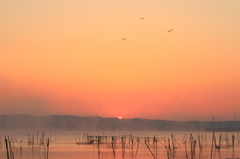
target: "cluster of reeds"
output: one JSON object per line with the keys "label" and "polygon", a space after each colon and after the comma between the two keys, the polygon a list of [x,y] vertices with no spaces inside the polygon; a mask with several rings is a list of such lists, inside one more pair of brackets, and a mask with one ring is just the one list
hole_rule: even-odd
{"label": "cluster of reeds", "polygon": [[[55,136],[55,140],[51,140],[51,138],[49,137],[45,137],[45,132],[44,130],[39,138],[37,132],[37,143],[34,135],[28,134],[28,138],[27,142],[25,142],[28,146],[32,146],[27,149],[31,148],[32,154],[34,158],[34,156],[35,148],[33,147],[38,146],[37,153],[38,151],[39,155],[42,155],[42,153],[44,154],[44,158],[47,159],[48,159],[49,153],[49,148],[50,142],[52,142],[56,140],[56,138]],[[14,155],[16,151],[17,153],[19,149],[20,155],[21,158],[22,154],[22,146],[23,140],[19,141],[15,138],[15,139],[11,137],[7,136],[9,137],[5,137],[5,142],[4,146],[6,149],[6,153],[7,159],[14,159]],[[15,146],[19,143],[19,148]]]}
{"label": "cluster of reeds", "polygon": [[174,158],[175,154],[175,151],[178,146],[181,147],[179,143],[178,143],[176,139],[173,135],[174,134],[171,134],[171,138],[164,138],[164,144],[163,144],[166,150],[167,156],[168,159],[172,157]]}
{"label": "cluster of reeds", "polygon": [[127,150],[127,152],[132,154],[132,158],[137,157],[138,151],[140,146],[147,149],[151,155],[153,159],[158,159],[158,152],[161,147],[165,150],[167,158],[172,159],[181,156],[184,158],[189,159],[202,158],[202,152],[203,148],[208,146],[210,139],[212,140],[211,151],[211,159],[214,148],[220,150],[220,148],[227,147],[225,148],[232,147],[234,150],[235,138],[236,138],[234,134],[231,135],[227,134],[216,136],[214,131],[212,137],[208,137],[206,132],[203,132],[196,135],[190,134],[190,136],[184,134],[183,139],[183,145],[184,151],[177,151],[177,149],[182,147],[177,140],[175,135],[171,134],[170,138],[159,138],[154,135],[153,137],[146,136],[144,137],[137,137],[132,135],[119,135],[115,136],[99,135],[93,136],[95,135],[89,135],[84,133],[83,141],[81,141],[79,135],[74,134],[76,143],[89,144],[97,145],[97,150],[98,158],[101,158],[103,153],[101,153],[101,145],[105,144],[109,148],[110,148],[114,158],[116,157],[116,148],[120,149],[121,154],[124,159],[126,151]]}
{"label": "cluster of reeds", "polygon": [[155,136],[152,138],[152,143],[150,143],[150,141],[151,139],[148,137],[145,138],[145,144],[148,149],[152,155],[154,159],[158,158],[157,157],[157,150],[158,144],[158,140]]}
{"label": "cluster of reeds", "polygon": [[[183,143],[185,150],[185,156],[187,159],[189,158],[193,159],[196,158],[197,148],[198,146],[198,150],[199,154],[198,158],[201,158],[201,153],[204,146],[207,146],[208,142],[208,140],[206,132],[204,133],[200,133],[195,136],[192,134],[190,134],[189,139],[185,133],[183,139]],[[189,151],[188,149],[189,147]]]}
{"label": "cluster of reeds", "polygon": [[[38,132],[37,130],[37,138],[38,152],[41,152],[43,149],[44,154],[44,158],[47,159],[48,159],[49,153],[49,148],[50,142],[52,142],[56,141],[56,134],[55,132],[55,137],[54,141],[52,138],[51,131],[50,132],[50,137],[46,137],[45,132],[46,131],[42,131],[41,135],[39,137]],[[32,134],[33,138],[32,140],[34,140],[34,136]]]}
{"label": "cluster of reeds", "polygon": [[[204,137],[204,134],[198,134],[197,136],[193,136],[191,133],[188,142],[187,135],[184,135],[183,140],[183,144],[185,145],[185,149],[186,155],[185,155],[187,159],[189,158],[193,159],[197,157],[196,155],[197,147],[199,148],[199,154],[198,158],[201,158],[201,153],[204,146],[207,146],[208,142],[208,139],[206,134],[206,132]],[[232,147],[233,151],[234,150],[235,140],[235,134],[232,134],[230,137],[228,133],[224,134],[224,135],[220,133],[219,136],[216,136],[216,133],[213,131],[211,139],[211,151],[210,158],[213,158],[213,152],[215,149],[220,151],[221,148],[228,148]],[[191,148],[188,151],[187,147]],[[189,144],[189,146],[186,145]]]}
{"label": "cluster of reeds", "polygon": [[[0,146],[6,148],[6,149],[7,158],[12,158],[10,159],[14,158],[14,154],[17,150],[18,148],[16,147],[16,143],[18,143],[18,141],[15,137],[15,139],[11,137],[7,136],[6,138],[6,135],[4,140],[3,141],[1,136],[0,141]],[[20,154],[21,156],[22,148],[21,144],[22,140],[20,142],[20,146],[19,151],[20,149]]]}
{"label": "cluster of reeds", "polygon": [[75,134],[74,132],[74,137],[77,145],[83,144],[87,144],[91,141],[90,140],[87,133],[84,133],[83,136],[82,140],[80,139],[79,134]]}
{"label": "cluster of reeds", "polygon": [[[5,135],[5,146],[6,150],[7,158],[12,158],[10,159],[14,158],[14,153],[18,152],[19,149],[20,155],[21,157],[22,153],[22,141],[24,140],[18,141],[15,137],[15,139],[12,137],[8,137],[10,136],[6,137]],[[19,143],[19,148],[17,147],[16,146],[17,143]]]}
{"label": "cluster of reeds", "polygon": [[[196,139],[198,139],[198,137],[194,137],[191,133],[190,138],[190,142],[189,140],[190,144],[190,149],[191,159],[194,159],[196,154],[196,150],[197,140],[199,142],[199,145],[201,145],[200,141]],[[199,149],[203,148],[199,146]]]}
{"label": "cluster of reeds", "polygon": [[[81,141],[79,135],[74,134],[75,140],[77,144],[93,144],[93,145],[97,144],[98,157],[100,158],[101,156],[100,145],[105,144],[109,149],[110,147],[114,158],[116,157],[116,149],[118,146],[121,150],[121,154],[124,159],[125,155],[126,149],[130,150],[131,153],[133,158],[135,157],[136,159],[140,145],[143,147],[147,148],[154,159],[156,159],[157,158],[159,143],[165,146],[167,144],[162,144],[159,138],[155,137],[157,136],[151,137],[147,137],[149,136],[143,137],[135,137],[131,134],[132,135],[126,135],[110,136],[104,135],[100,136],[100,135],[95,136],[93,135],[89,135],[84,133],[84,136],[86,136],[86,140],[85,141]],[[175,146],[168,146],[168,152],[169,148],[174,149],[169,151],[174,151],[175,148],[177,143],[176,139],[172,136],[172,140],[171,145],[173,144]]]}
{"label": "cluster of reeds", "polygon": [[5,136],[5,141],[6,151],[7,159],[14,159],[14,154],[12,144],[10,138]]}
{"label": "cluster of reeds", "polygon": [[216,137],[214,131],[213,133],[213,145],[214,145],[216,149],[220,150],[222,148],[228,148],[232,147],[234,150],[235,140],[235,134],[231,134],[231,137],[229,137],[228,133],[227,133],[223,135],[220,133],[218,139],[217,136]]}
{"label": "cluster of reeds", "polygon": [[35,144],[35,135],[31,134],[28,134],[28,145],[35,145],[33,144],[39,145],[43,145],[45,141],[44,134],[45,136],[45,131],[43,131],[41,136],[39,138],[38,132],[37,130],[37,137],[36,138],[37,140]]}

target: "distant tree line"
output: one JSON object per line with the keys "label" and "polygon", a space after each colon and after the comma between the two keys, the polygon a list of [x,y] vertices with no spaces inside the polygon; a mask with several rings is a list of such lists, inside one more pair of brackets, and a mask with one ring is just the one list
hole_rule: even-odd
{"label": "distant tree line", "polygon": [[212,130],[212,128],[221,129],[229,128],[229,130],[240,127],[240,121],[221,121],[217,122],[191,121],[175,121],[157,120],[136,118],[128,119],[108,118],[104,118],[96,116],[81,116],[61,115],[43,116],[21,115],[0,115],[0,130],[5,130],[18,129],[22,130],[35,129],[41,130],[39,129],[64,130],[75,130],[84,131],[88,130],[101,131],[123,131],[127,130],[138,131],[147,131],[151,130],[158,131],[191,131],[195,130],[197,131]]}

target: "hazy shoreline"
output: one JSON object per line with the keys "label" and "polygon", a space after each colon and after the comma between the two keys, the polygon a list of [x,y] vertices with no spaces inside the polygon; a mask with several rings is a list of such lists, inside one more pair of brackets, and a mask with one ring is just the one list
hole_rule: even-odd
{"label": "hazy shoreline", "polygon": [[151,130],[158,131],[202,131],[206,130],[211,132],[213,128],[220,130],[220,129],[228,131],[238,131],[239,125],[240,125],[240,121],[214,121],[216,122],[208,121],[210,122],[202,121],[171,121],[161,120],[145,119],[137,118],[127,119],[109,118],[105,118],[97,116],[83,116],[61,115],[42,116],[24,115],[0,115],[0,130],[11,130],[15,129],[22,130],[40,129],[63,130],[68,130],[91,131],[124,131],[128,130],[137,131],[147,131]]}

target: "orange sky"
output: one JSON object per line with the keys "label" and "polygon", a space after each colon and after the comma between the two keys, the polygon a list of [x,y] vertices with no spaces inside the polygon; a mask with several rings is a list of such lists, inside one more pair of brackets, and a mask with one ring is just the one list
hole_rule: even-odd
{"label": "orange sky", "polygon": [[[0,4],[0,105],[2,114],[22,114],[45,115],[59,114],[80,115],[98,115],[104,117],[118,117],[129,118],[133,117],[172,120],[193,120],[210,121],[214,115],[215,120],[233,120],[234,112],[240,121],[240,61],[240,19],[240,1],[211,0],[207,1],[197,0],[172,0],[154,0],[150,1],[144,0],[90,0],[83,2],[78,0],[64,1],[42,0],[29,1],[3,0]],[[173,29],[172,33],[167,31]],[[142,16],[146,20],[141,20]]]}

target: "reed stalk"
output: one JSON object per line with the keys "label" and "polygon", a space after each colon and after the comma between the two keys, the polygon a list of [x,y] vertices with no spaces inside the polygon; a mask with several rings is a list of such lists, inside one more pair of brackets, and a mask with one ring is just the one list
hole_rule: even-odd
{"label": "reed stalk", "polygon": [[234,151],[234,145],[235,135],[233,133],[232,138],[232,148]]}
{"label": "reed stalk", "polygon": [[213,144],[214,140],[213,142],[214,138],[214,132],[213,130],[212,143],[211,150],[211,154],[210,158],[212,159],[213,148]]}
{"label": "reed stalk", "polygon": [[151,150],[147,142],[145,142],[146,145],[153,157],[155,159],[155,156]]}
{"label": "reed stalk", "polygon": [[200,136],[199,134],[198,137],[199,149],[202,149],[201,141]]}
{"label": "reed stalk", "polygon": [[125,137],[121,137],[122,149],[122,155],[124,158],[125,153],[125,149],[126,137],[124,136]]}
{"label": "reed stalk", "polygon": [[134,143],[134,138],[135,137],[131,136],[131,147],[132,153],[132,157],[134,157],[133,149]]}
{"label": "reed stalk", "polygon": [[173,137],[173,134],[171,133],[172,144],[173,154],[175,150],[175,145]]}
{"label": "reed stalk", "polygon": [[113,144],[115,144],[114,140],[114,136],[112,136],[112,145],[113,155],[115,159],[115,145]]}
{"label": "reed stalk", "polygon": [[6,137],[5,138],[6,150],[7,159],[10,159],[9,156],[8,141]]}
{"label": "reed stalk", "polygon": [[97,139],[98,143],[97,141],[98,145],[97,144],[98,147],[98,158],[100,158],[100,136],[98,134]]}
{"label": "reed stalk", "polygon": [[47,142],[47,153],[46,158],[48,159],[49,151],[49,144],[50,142],[48,137]]}
{"label": "reed stalk", "polygon": [[173,154],[172,153],[170,142],[170,139],[168,137],[168,145],[169,155]]}
{"label": "reed stalk", "polygon": [[154,135],[155,148],[156,153],[155,151],[156,154],[155,157],[157,159],[157,145],[158,147],[157,142],[158,141],[157,138],[156,139]]}
{"label": "reed stalk", "polygon": [[188,156],[186,144],[185,142],[185,146],[186,158],[188,159]]}
{"label": "reed stalk", "polygon": [[139,146],[140,139],[141,138],[137,137],[137,146],[135,156],[136,159],[137,155],[137,154]]}
{"label": "reed stalk", "polygon": [[22,154],[22,145],[21,144],[23,140],[21,140],[20,143],[20,157]]}

